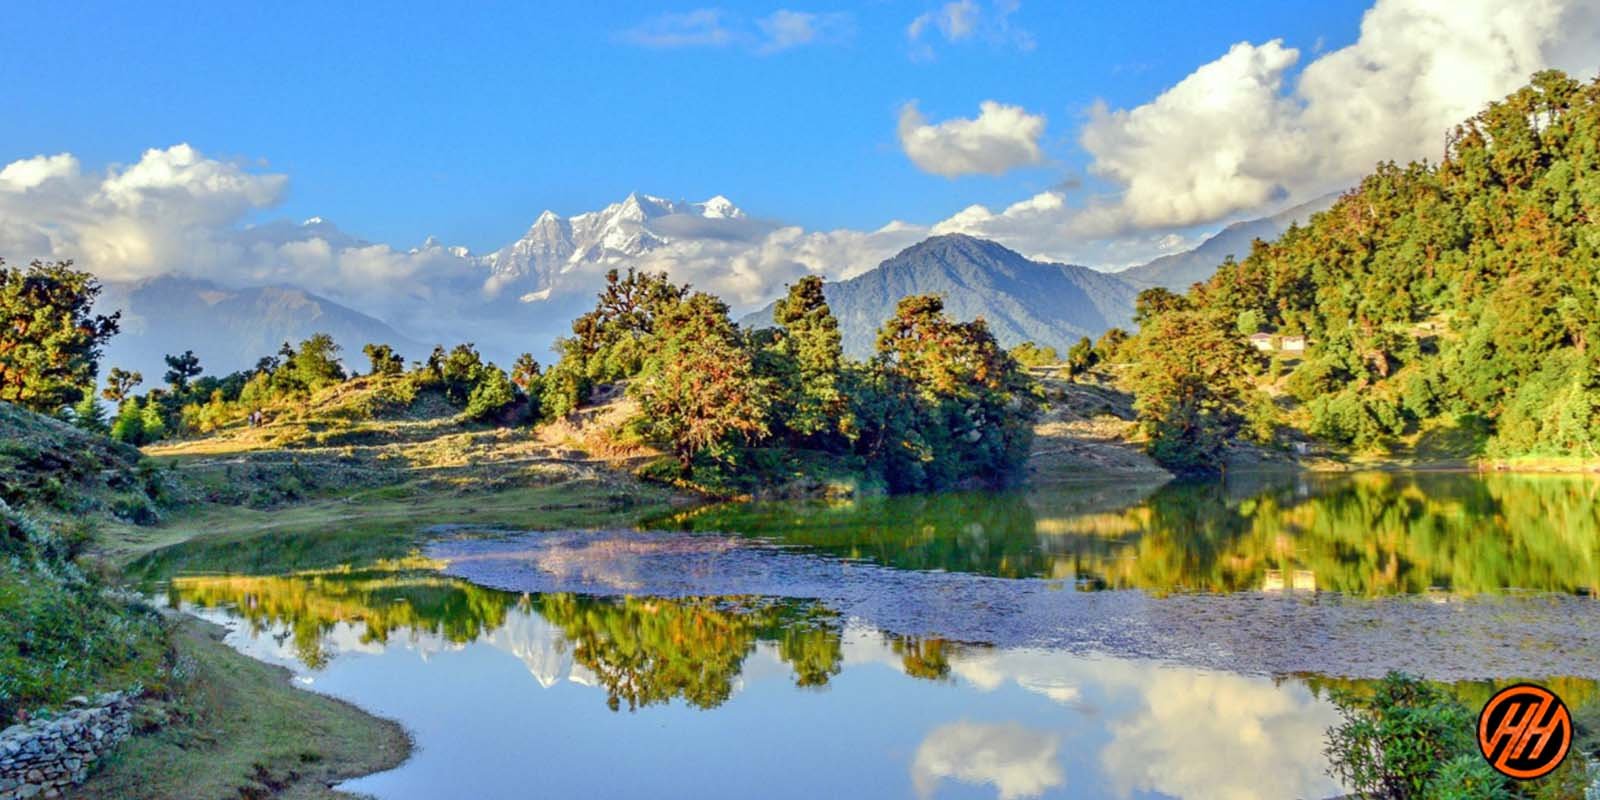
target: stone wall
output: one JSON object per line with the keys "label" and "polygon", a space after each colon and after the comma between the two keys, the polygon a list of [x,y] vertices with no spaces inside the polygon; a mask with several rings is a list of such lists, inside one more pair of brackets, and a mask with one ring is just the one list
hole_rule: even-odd
{"label": "stone wall", "polygon": [[19,800],[23,798],[57,798],[85,779],[91,764],[130,734],[134,697],[130,694],[111,692],[92,699],[76,698],[79,707],[10,727],[0,732],[0,800]]}

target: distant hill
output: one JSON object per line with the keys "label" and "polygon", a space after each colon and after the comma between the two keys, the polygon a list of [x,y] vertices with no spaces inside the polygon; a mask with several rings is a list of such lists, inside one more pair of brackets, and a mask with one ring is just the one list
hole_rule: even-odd
{"label": "distant hill", "polygon": [[[872,353],[878,328],[891,316],[899,299],[912,294],[934,293],[944,296],[947,312],[961,321],[982,316],[1003,345],[1010,347],[1028,340],[1063,351],[1082,336],[1094,337],[1111,327],[1130,327],[1135,288],[1120,278],[1082,266],[1035,262],[994,242],[959,234],[933,237],[908,248],[868,272],[845,281],[825,284],[824,294],[840,325],[845,352],[860,358]],[[773,323],[774,304],[744,318],[745,327],[770,327]]]}
{"label": "distant hill", "polygon": [[274,354],[284,341],[297,342],[319,332],[328,333],[342,346],[346,366],[365,365],[359,348],[370,342],[391,344],[408,359],[426,356],[422,345],[403,336],[384,322],[308,292],[290,287],[259,287],[232,289],[204,280],[174,276],[164,276],[131,283],[107,283],[96,310],[122,309],[121,333],[112,338],[101,361],[101,376],[113,366],[142,371],[146,386],[159,384],[164,368],[163,355],[192,349],[199,357],[207,375],[218,375],[252,366],[260,356]]}
{"label": "distant hill", "polygon": [[1158,258],[1148,263],[1113,273],[1139,288],[1161,287],[1180,292],[1186,291],[1192,284],[1209,279],[1229,255],[1239,260],[1248,255],[1254,240],[1274,241],[1295,222],[1304,225],[1313,214],[1330,208],[1340,196],[1336,191],[1268,217],[1233,223],[1191,250]]}

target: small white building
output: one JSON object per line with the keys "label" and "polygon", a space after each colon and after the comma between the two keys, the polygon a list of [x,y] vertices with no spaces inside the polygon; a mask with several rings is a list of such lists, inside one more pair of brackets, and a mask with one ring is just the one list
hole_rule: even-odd
{"label": "small white building", "polygon": [[1292,353],[1303,353],[1306,349],[1306,340],[1304,336],[1295,335],[1282,337],[1280,348],[1283,352]]}
{"label": "small white building", "polygon": [[1260,351],[1265,352],[1271,352],[1273,349],[1273,338],[1271,334],[1258,332],[1250,335],[1248,338],[1250,344]]}

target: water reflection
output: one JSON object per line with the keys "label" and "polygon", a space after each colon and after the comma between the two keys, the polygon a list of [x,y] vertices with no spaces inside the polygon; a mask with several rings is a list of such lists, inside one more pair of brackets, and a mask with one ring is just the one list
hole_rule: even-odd
{"label": "water reflection", "polygon": [[1366,597],[1444,590],[1472,594],[1514,589],[1589,594],[1600,590],[1600,480],[1592,476],[1542,476],[1368,473],[1347,476],[1268,478],[1146,487],[1087,487],[1012,494],[952,494],[829,502],[734,504],[703,508],[645,521],[640,526],[740,533],[903,569],[960,571],[1002,577],[1040,577],[1069,580],[1084,589],[1135,588],[1158,594],[1180,591],[1333,591]]}
{"label": "water reflection", "polygon": [[[541,788],[555,795],[626,796],[646,790],[667,796],[1138,797],[1236,798],[1319,797],[1338,793],[1322,771],[1321,736],[1334,711],[1306,685],[1135,661],[897,637],[843,621],[816,604],[744,598],[612,599],[499,592],[436,576],[415,563],[393,562],[358,570],[332,570],[271,577],[193,576],[173,579],[168,598],[175,605],[234,625],[229,642],[259,658],[285,664],[309,685],[402,720],[419,738],[419,754],[399,769],[342,787],[386,798],[442,796],[522,797],[535,764]],[[626,751],[626,770],[609,755]]]}

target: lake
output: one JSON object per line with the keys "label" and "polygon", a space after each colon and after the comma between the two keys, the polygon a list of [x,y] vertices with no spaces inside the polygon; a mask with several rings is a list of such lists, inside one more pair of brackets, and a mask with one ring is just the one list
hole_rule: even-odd
{"label": "lake", "polygon": [[1498,685],[1526,677],[1550,683],[1575,708],[1593,701],[1600,672],[1600,481],[1588,477],[1433,474],[1361,474],[1185,484],[1084,486],[1043,491],[710,506],[640,520],[633,530],[526,532],[484,525],[433,529],[419,553],[355,562],[306,542],[262,541],[260,553],[211,552],[202,541],[153,555],[144,566],[163,579],[166,602],[229,626],[232,646],[291,669],[301,684],[403,722],[419,745],[406,765],[343,786],[383,798],[458,796],[1320,798],[1342,791],[1326,774],[1323,734],[1339,717],[1328,696],[1400,667],[1443,683],[1474,708]]}

